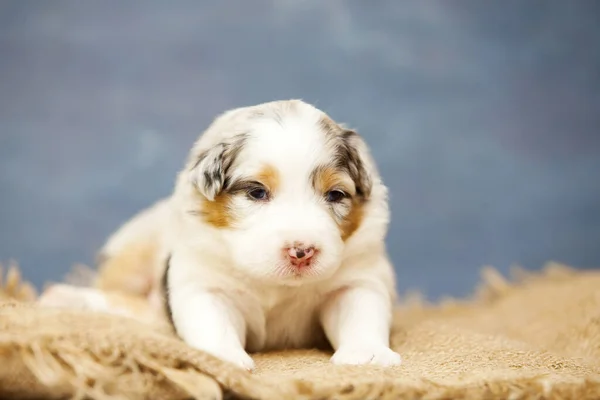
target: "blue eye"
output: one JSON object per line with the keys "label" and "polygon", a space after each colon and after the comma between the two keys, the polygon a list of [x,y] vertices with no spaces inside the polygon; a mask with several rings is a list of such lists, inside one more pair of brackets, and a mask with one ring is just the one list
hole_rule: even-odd
{"label": "blue eye", "polygon": [[252,199],[257,200],[266,200],[268,196],[268,192],[263,188],[256,188],[249,191],[248,194]]}
{"label": "blue eye", "polygon": [[327,201],[331,203],[335,203],[339,202],[345,198],[346,197],[345,193],[339,190],[332,190],[326,193],[326,197]]}

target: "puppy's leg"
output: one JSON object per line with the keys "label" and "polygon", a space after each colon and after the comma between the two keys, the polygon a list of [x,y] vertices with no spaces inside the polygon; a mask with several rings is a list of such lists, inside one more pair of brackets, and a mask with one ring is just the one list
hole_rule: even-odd
{"label": "puppy's leg", "polygon": [[386,294],[367,287],[348,287],[341,290],[333,295],[324,306],[321,313],[321,320],[325,332],[335,352],[331,360],[334,364],[373,364],[386,366],[397,365],[401,363],[401,356],[389,348],[389,340],[391,320],[391,304]]}
{"label": "puppy's leg", "polygon": [[236,304],[230,292],[218,288],[233,288],[235,284],[228,281],[218,273],[218,268],[212,269],[208,267],[210,260],[198,259],[197,255],[189,254],[186,248],[179,251],[174,251],[166,266],[163,282],[167,310],[170,314],[175,329],[179,337],[190,346],[204,351],[223,360],[227,361],[249,370],[254,369],[254,362],[245,350],[246,341],[247,323],[241,309]]}
{"label": "puppy's leg", "polygon": [[178,334],[187,344],[250,371],[254,368],[254,363],[251,357],[245,352],[246,324],[244,318],[238,309],[222,295],[201,289],[179,288],[175,290],[171,289],[169,296],[173,323]]}
{"label": "puppy's leg", "polygon": [[109,312],[111,309],[109,301],[106,295],[101,291],[94,288],[80,287],[64,284],[56,284],[51,286],[42,293],[37,301],[40,306],[51,308],[63,308]]}
{"label": "puppy's leg", "polygon": [[56,284],[51,286],[43,292],[37,301],[40,306],[46,308],[60,308],[86,310],[108,313],[125,316],[147,323],[161,323],[153,309],[149,307],[147,302],[144,298],[130,295],[118,292],[102,291],[91,287],[80,287],[63,284]]}

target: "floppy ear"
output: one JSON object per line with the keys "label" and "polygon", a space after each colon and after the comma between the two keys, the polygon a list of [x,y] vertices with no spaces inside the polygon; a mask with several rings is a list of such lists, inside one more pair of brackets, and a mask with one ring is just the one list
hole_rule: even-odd
{"label": "floppy ear", "polygon": [[228,177],[228,173],[236,158],[239,153],[244,146],[245,136],[239,135],[228,141],[222,142],[201,153],[196,162],[190,170],[190,179],[192,183],[200,193],[210,201],[213,201],[218,194],[224,189]]}
{"label": "floppy ear", "polygon": [[337,149],[338,155],[338,162],[342,168],[346,168],[351,178],[355,184],[358,196],[365,199],[370,196],[372,185],[372,180],[370,175],[367,170],[366,166],[368,161],[366,160],[367,152],[366,145],[358,133],[349,129],[345,129],[341,135],[341,139]]}

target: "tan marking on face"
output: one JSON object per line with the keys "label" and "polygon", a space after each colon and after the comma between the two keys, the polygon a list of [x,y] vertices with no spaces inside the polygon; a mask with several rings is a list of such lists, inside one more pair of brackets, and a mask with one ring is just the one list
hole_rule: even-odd
{"label": "tan marking on face", "polygon": [[313,176],[313,184],[317,193],[324,195],[329,191],[333,189],[343,190],[350,195],[352,195],[350,209],[346,216],[341,220],[332,215],[338,226],[342,239],[345,241],[356,231],[362,222],[364,211],[364,200],[361,198],[357,198],[353,190],[348,187],[346,175],[332,167],[324,167],[316,170]]}
{"label": "tan marking on face", "polygon": [[342,239],[345,241],[359,228],[362,222],[364,214],[364,205],[363,201],[353,198],[351,207],[350,211],[341,224],[337,224],[339,225]]}
{"label": "tan marking on face", "polygon": [[[210,201],[206,199],[202,199],[202,205],[201,214],[205,222],[217,228],[231,228],[236,223],[237,218],[232,207],[233,203],[233,196],[240,194],[238,193],[232,193],[225,190],[215,196],[214,200]],[[279,174],[276,168],[270,165],[266,164],[259,171],[255,176],[249,179],[259,182],[266,186],[271,195],[278,190],[280,181]]]}
{"label": "tan marking on face", "polygon": [[275,193],[278,189],[280,184],[280,178],[279,171],[273,166],[266,163],[256,175],[256,180],[266,186],[271,194]]}
{"label": "tan marking on face", "polygon": [[215,196],[214,200],[210,202],[207,198],[202,200],[202,205],[201,214],[205,222],[217,228],[228,228],[232,226],[235,221],[235,219],[231,209],[232,199],[232,195],[225,192],[221,192]]}
{"label": "tan marking on face", "polygon": [[313,184],[318,193],[323,194],[331,190],[336,188],[342,190],[346,192],[351,192],[351,191],[346,182],[345,175],[340,171],[332,167],[327,166],[316,169],[313,176]]}

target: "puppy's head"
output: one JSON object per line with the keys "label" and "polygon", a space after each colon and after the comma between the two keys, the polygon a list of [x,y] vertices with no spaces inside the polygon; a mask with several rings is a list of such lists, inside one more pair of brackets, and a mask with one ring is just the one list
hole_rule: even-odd
{"label": "puppy's head", "polygon": [[[184,182],[192,198],[187,211],[201,223],[217,228],[236,267],[257,278],[281,284],[299,284],[329,277],[337,270],[348,246],[360,246],[363,241],[368,242],[368,237],[352,242],[353,238],[377,208],[385,208],[384,192],[364,142],[357,133],[337,124],[321,111],[301,101],[293,100],[268,103],[234,110],[220,116],[201,137],[192,150]],[[385,215],[370,219],[386,225]],[[379,193],[379,198],[372,198]]]}

